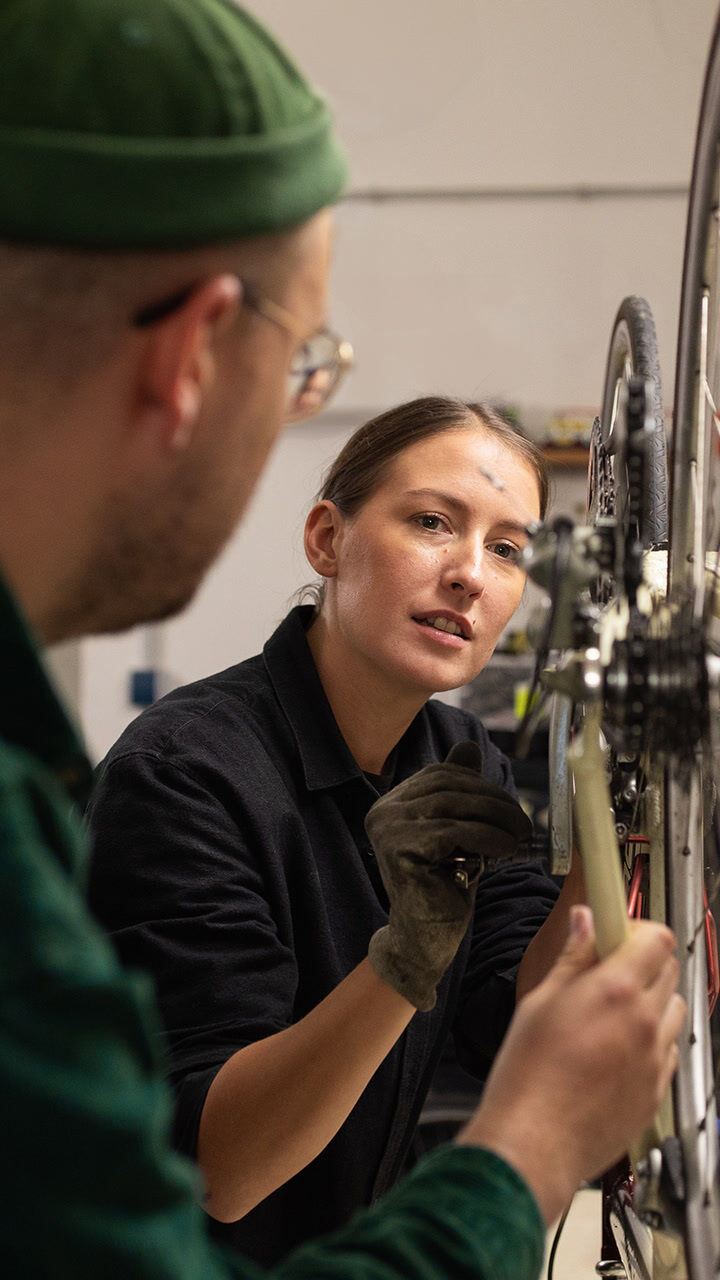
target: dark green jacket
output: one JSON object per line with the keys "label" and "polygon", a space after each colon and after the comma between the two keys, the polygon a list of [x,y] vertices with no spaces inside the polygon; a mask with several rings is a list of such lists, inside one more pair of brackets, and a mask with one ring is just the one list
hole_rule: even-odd
{"label": "dark green jacket", "polygon": [[[84,904],[88,841],[75,811],[89,792],[91,770],[8,594],[0,585],[0,1143],[0,1252],[4,1274],[53,1280],[118,1277],[177,1278],[256,1277],[266,1274],[251,1263],[221,1253],[206,1240],[198,1174],[191,1164],[171,1152],[168,1139],[172,1105],[156,1050],[158,1025],[149,981],[122,970],[111,947]],[[269,1274],[281,1280],[535,1280],[542,1260],[543,1226],[535,1201],[519,1177],[490,1151],[449,1146],[433,1154],[375,1208],[362,1213],[336,1235],[300,1249]]]}

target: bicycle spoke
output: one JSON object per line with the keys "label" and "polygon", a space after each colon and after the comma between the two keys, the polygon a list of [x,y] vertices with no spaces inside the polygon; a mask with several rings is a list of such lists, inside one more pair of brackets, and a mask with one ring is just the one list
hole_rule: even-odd
{"label": "bicycle spoke", "polygon": [[709,382],[708,383],[707,377],[704,383],[704,393],[706,401],[710,409],[713,418],[713,422],[718,433],[720,436],[720,421],[713,397],[710,388]]}

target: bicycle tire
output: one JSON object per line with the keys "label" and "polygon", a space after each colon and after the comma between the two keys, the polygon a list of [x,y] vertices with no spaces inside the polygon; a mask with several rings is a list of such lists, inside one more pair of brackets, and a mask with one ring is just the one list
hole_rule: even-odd
{"label": "bicycle tire", "polygon": [[[720,178],[720,19],[712,38],[701,103],[693,166],[687,223],[678,338],[671,472],[668,602],[701,629],[704,651],[718,655],[720,647],[708,600],[707,559],[720,548],[720,478],[713,387],[720,389],[717,349],[720,292],[718,244],[718,198]],[[668,922],[677,936],[681,974],[679,988],[688,1005],[688,1018],[680,1039],[680,1059],[672,1090],[676,1130],[682,1142],[685,1171],[684,1240],[689,1280],[712,1280],[720,1275],[720,1191],[715,1083],[707,1000],[708,978],[705,947],[702,942],[706,912],[703,897],[707,858],[714,826],[708,783],[714,784],[713,745],[708,730],[697,750],[667,763],[665,785],[666,894]]]}
{"label": "bicycle tire", "polygon": [[[643,547],[648,548],[664,543],[667,537],[668,513],[668,472],[661,376],[655,325],[650,306],[644,298],[634,295],[623,298],[614,320],[608,352],[602,396],[602,403],[597,441],[613,459],[617,452],[616,427],[620,385],[634,374],[642,377],[651,384],[651,405],[652,433],[648,442],[646,476],[646,489],[642,524],[638,531]],[[626,486],[625,477],[614,475],[616,501],[620,507]],[[593,477],[590,475],[588,508],[592,508]]]}
{"label": "bicycle tire", "polygon": [[[615,516],[618,504],[622,509],[626,484],[623,476],[613,474],[610,478],[611,492],[604,492],[605,475],[600,462],[601,446],[612,466],[623,451],[623,442],[616,433],[619,384],[634,374],[643,377],[652,387],[651,410],[653,429],[649,443],[643,508],[638,534],[645,549],[664,544],[667,537],[668,505],[668,470],[660,364],[654,319],[649,303],[639,296],[630,295],[623,299],[614,319],[608,351],[601,401],[601,411],[593,430],[588,468],[587,519],[591,524],[601,515]],[[555,871],[564,874],[569,869],[572,837],[572,800],[565,754],[575,712],[570,700],[557,692],[551,699],[549,752],[550,776],[549,828],[552,864]],[[605,604],[614,592],[612,583],[604,596]]]}

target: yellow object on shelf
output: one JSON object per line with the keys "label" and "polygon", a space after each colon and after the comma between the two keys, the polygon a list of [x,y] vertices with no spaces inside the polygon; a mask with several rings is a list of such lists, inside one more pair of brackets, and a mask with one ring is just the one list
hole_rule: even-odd
{"label": "yellow object on shelf", "polygon": [[513,706],[514,714],[517,720],[522,720],[527,713],[531,705],[533,709],[538,704],[540,697],[540,689],[536,689],[531,700],[530,696],[531,690],[530,684],[526,682],[522,682],[515,685],[513,691]]}

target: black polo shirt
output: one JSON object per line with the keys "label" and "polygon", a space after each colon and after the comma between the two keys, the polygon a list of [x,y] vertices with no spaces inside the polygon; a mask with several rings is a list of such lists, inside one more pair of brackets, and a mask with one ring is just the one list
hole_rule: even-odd
{"label": "black polo shirt", "polygon": [[[370,936],[387,921],[387,900],[362,822],[378,791],[349,753],[322,689],[304,633],[313,611],[294,608],[257,657],[169,694],[129,726],[103,764],[89,815],[95,839],[90,901],[111,932],[125,962],[151,972],[157,985],[177,1106],[176,1138],[179,1148],[194,1155],[201,1109],[214,1074],[236,1050],[289,1026],[310,1011],[366,956]],[[558,891],[537,863],[519,863],[482,877],[473,923],[430,1014],[416,1014],[402,1038],[387,1056],[337,1135],[309,1166],[235,1225],[212,1224],[216,1236],[269,1266],[301,1241],[336,1227],[390,1186],[398,1176],[444,1040],[452,1029],[462,1064],[482,1078],[499,1044],[514,1006],[514,976],[525,948],[550,910]],[[446,754],[454,742],[471,738],[481,745],[487,779],[513,790],[509,767],[476,717],[432,700],[419,713],[397,747],[393,764],[396,783]]]}

